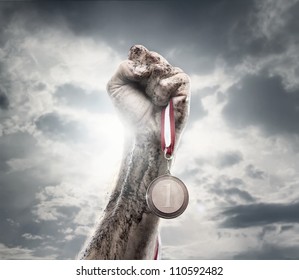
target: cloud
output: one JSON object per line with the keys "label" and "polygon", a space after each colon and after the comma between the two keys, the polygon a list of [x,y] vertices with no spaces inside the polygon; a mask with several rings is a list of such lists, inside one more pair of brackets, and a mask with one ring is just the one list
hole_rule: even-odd
{"label": "cloud", "polygon": [[240,163],[243,159],[242,153],[238,151],[228,151],[223,153],[218,156],[218,166],[221,168],[225,168],[233,166]]}
{"label": "cloud", "polygon": [[[63,2],[58,4],[54,2],[4,3],[0,10],[0,118],[0,198],[1,258],[74,258],[81,247],[104,203],[112,173],[122,152],[121,129],[105,90],[106,84],[121,60],[126,58],[129,46],[139,43],[166,56],[169,61],[185,70],[192,78],[192,88],[190,125],[184,136],[175,166],[190,185],[190,207],[181,220],[169,221],[162,230],[165,258],[239,258],[251,256],[263,257],[259,248],[283,258],[292,258],[291,244],[283,245],[287,240],[296,240],[297,208],[287,201],[297,201],[298,163],[291,144],[297,145],[298,119],[298,23],[297,17],[299,5],[293,1],[234,1],[191,1],[185,2],[127,1]],[[228,206],[219,219],[215,220],[211,212]],[[281,205],[272,201],[285,201]]]}
{"label": "cloud", "polygon": [[281,229],[281,233],[282,232],[294,229],[294,225],[282,225],[280,231]]}
{"label": "cloud", "polygon": [[230,197],[236,196],[240,198],[242,200],[246,202],[254,202],[255,200],[247,191],[241,190],[240,189],[235,187],[236,188],[229,188],[224,190],[218,189],[212,189],[211,192],[213,192],[220,196],[224,196],[224,195],[231,200],[232,198]]}
{"label": "cloud", "polygon": [[34,256],[34,250],[32,250],[27,248],[23,248],[19,246],[17,247],[8,247],[5,245],[0,243],[0,259],[10,260],[12,259],[16,260],[17,259],[21,260],[28,259],[41,259],[38,257]]}
{"label": "cloud", "polygon": [[[289,0],[287,1],[281,0],[273,2],[271,0],[262,1],[256,4],[258,8],[255,19],[257,19],[257,26],[259,27],[256,31],[256,37],[262,37],[274,41],[278,41],[277,44],[281,44],[278,39],[287,39],[292,41],[299,36],[297,33],[289,32],[286,35],[285,32],[287,30],[291,31],[295,29],[298,25],[296,18],[296,15],[299,9],[299,5],[298,1],[294,0]],[[285,44],[286,47],[290,44]]]}
{"label": "cloud", "polygon": [[241,80],[237,85],[232,86],[229,90],[228,101],[223,110],[223,115],[227,122],[233,127],[237,129],[243,129],[250,126],[258,126],[267,135],[273,135],[289,133],[294,134],[299,134],[299,128],[298,124],[299,118],[299,114],[297,108],[299,104],[299,96],[298,92],[292,92],[285,89],[280,77],[272,77],[252,75],[248,75]]}
{"label": "cloud", "polygon": [[246,175],[250,177],[250,178],[257,179],[265,179],[266,175],[265,172],[262,171],[256,168],[251,164],[250,164],[246,166],[245,171]]}
{"label": "cloud", "polygon": [[72,106],[78,110],[86,110],[90,112],[97,113],[103,113],[110,112],[108,113],[114,112],[114,110],[107,93],[100,91],[89,91],[74,85],[70,84],[64,84],[57,88],[55,95],[57,98],[59,103],[65,104],[71,106]]}
{"label": "cloud", "polygon": [[199,120],[207,115],[207,112],[203,107],[201,100],[201,96],[198,94],[191,96],[192,101],[190,104],[190,112],[187,128],[190,127],[193,123],[194,122]]}
{"label": "cloud", "polygon": [[41,116],[37,119],[36,123],[36,127],[44,133],[49,137],[55,140],[66,141],[64,140],[73,141],[79,141],[85,137],[86,137],[87,131],[85,127],[81,124],[74,121],[69,120],[65,117],[53,112],[54,113],[49,113]]}
{"label": "cloud", "polygon": [[[36,194],[36,198],[38,202],[34,208],[33,212],[38,220],[44,220],[48,221],[55,220],[68,220],[75,221],[78,223],[82,224],[86,223],[86,220],[81,222],[77,217],[81,217],[80,211],[85,213],[84,218],[90,221],[89,226],[95,219],[94,215],[92,212],[92,208],[96,206],[99,199],[96,195],[89,194],[88,196],[86,193],[86,198],[83,200],[81,199],[82,193],[78,185],[75,189],[72,184],[63,183],[56,186],[46,186],[43,190]],[[89,214],[89,217],[85,216]]]}
{"label": "cloud", "polygon": [[14,133],[0,136],[0,159],[4,161],[7,161],[8,159],[15,158],[22,158],[26,157],[32,153],[36,148],[37,150],[37,141],[34,136],[27,132],[19,132],[21,131]]}
{"label": "cloud", "polygon": [[230,178],[226,176],[219,176],[214,183],[210,183],[204,184],[204,188],[209,192],[207,193],[216,195],[216,199],[219,201],[228,203],[229,205],[233,205],[243,203],[251,203],[256,201],[256,198],[252,195],[246,190],[245,191],[246,186],[245,182],[239,178]]}
{"label": "cloud", "polygon": [[5,93],[0,90],[0,109],[7,110],[9,107],[9,102],[8,98]]}
{"label": "cloud", "polygon": [[[191,73],[207,73],[213,71],[215,62],[222,54],[228,61],[236,52],[235,45],[240,43],[240,34],[244,33],[244,29],[248,29],[245,16],[255,11],[255,1],[247,1],[241,4],[237,1],[204,2],[192,1],[185,3],[174,1],[170,6],[168,2],[145,1],[140,3],[127,1],[110,2],[106,1],[84,3],[76,2],[65,2],[58,5],[50,2],[42,3],[31,3],[16,12],[19,19],[25,16],[31,20],[24,23],[25,28],[31,29],[34,33],[38,30],[34,23],[38,22],[40,26],[46,25],[56,29],[65,26],[77,36],[90,36],[105,41],[120,53],[126,53],[129,46],[138,43],[142,43],[150,48],[163,54],[172,62]],[[241,26],[237,32],[235,26]],[[213,17],[213,23],[209,19]]]}
{"label": "cloud", "polygon": [[275,223],[299,223],[299,203],[282,204],[276,203],[257,203],[259,204],[242,205],[238,205],[227,209],[222,212],[224,219],[222,223],[222,227],[229,228],[238,228],[255,227],[263,225],[267,225]]}
{"label": "cloud", "polygon": [[264,0],[266,1],[252,1],[254,4],[248,14],[239,23],[234,25],[231,30],[231,35],[228,39],[230,48],[225,48],[224,51],[228,57],[226,60],[230,65],[235,65],[244,63],[249,71],[253,71],[260,67],[266,69],[271,73],[279,68],[283,65],[282,61],[289,61],[289,74],[291,74],[296,62],[292,59],[298,55],[295,50],[298,46],[298,33],[293,31],[298,28],[297,21],[297,15],[299,8],[298,0],[278,1]]}
{"label": "cloud", "polygon": [[[259,59],[273,55],[283,54],[291,44],[295,44],[297,32],[291,32],[296,29],[296,12],[298,8],[296,1],[279,1],[275,4],[264,1],[259,2],[251,1],[241,4],[237,1],[204,2],[190,1],[186,4],[179,1],[173,1],[172,6],[167,2],[146,1],[141,3],[127,1],[117,2],[100,1],[87,3],[73,2],[66,2],[59,5],[50,2],[44,3],[33,2],[27,5],[21,10],[16,8],[11,11],[18,15],[18,19],[23,21],[23,27],[35,34],[38,30],[37,26],[55,29],[61,29],[66,28],[78,37],[91,37],[98,41],[105,41],[119,53],[127,53],[128,47],[139,42],[163,54],[172,62],[184,69],[190,74],[205,74],[213,72],[217,66],[219,58],[231,67],[242,63],[250,58]],[[11,13],[7,13],[7,21],[12,18]],[[210,21],[211,16],[214,20]]]}
{"label": "cloud", "polygon": [[6,163],[8,162],[2,161],[2,160],[1,158],[0,165],[0,171],[4,171],[5,172],[9,170],[10,168],[8,164]]}
{"label": "cloud", "polygon": [[286,246],[274,244],[270,244],[266,243],[259,247],[261,248],[250,249],[243,252],[241,252],[233,256],[233,259],[244,260],[298,260],[299,256],[299,246],[295,245],[291,246]]}
{"label": "cloud", "polygon": [[74,89],[80,89],[87,93],[106,91],[106,84],[115,70],[119,62],[122,60],[112,48],[103,41],[98,42],[91,38],[83,38],[74,36],[63,24],[57,29],[35,22],[39,28],[36,32],[26,28],[26,22],[30,19],[26,15],[25,9],[18,18],[11,19],[6,28],[6,35],[8,39],[5,44],[0,50],[7,55],[0,56],[5,72],[0,74],[1,82],[2,86],[5,86],[5,92],[10,101],[11,114],[22,115],[24,122],[30,120],[35,117],[52,111],[57,104],[53,99],[53,95],[58,89],[63,90],[63,86],[67,85],[72,85]]}
{"label": "cloud", "polygon": [[25,239],[32,240],[41,240],[44,238],[38,235],[33,235],[29,233],[25,233],[21,236],[25,238]]}

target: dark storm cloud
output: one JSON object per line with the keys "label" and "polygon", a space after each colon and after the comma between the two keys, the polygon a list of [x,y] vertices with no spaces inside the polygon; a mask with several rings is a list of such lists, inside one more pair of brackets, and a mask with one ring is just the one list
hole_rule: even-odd
{"label": "dark storm cloud", "polygon": [[7,110],[9,106],[9,102],[8,98],[5,93],[1,91],[1,88],[0,90],[0,109],[2,109]]}
{"label": "dark storm cloud", "polygon": [[241,205],[231,207],[221,213],[224,216],[225,220],[222,224],[223,227],[230,228],[242,228],[273,224],[274,223],[299,223],[299,203],[288,204],[268,203],[257,203],[259,204]]}
{"label": "dark storm cloud", "polygon": [[9,166],[6,162],[1,159],[1,155],[0,158],[0,171],[4,171],[5,172],[9,170]]}
{"label": "dark storm cloud", "polygon": [[250,177],[250,178],[257,179],[264,179],[266,175],[264,172],[256,168],[251,164],[250,164],[246,166],[245,171],[246,175]]}
{"label": "dark storm cloud", "polygon": [[247,203],[252,203],[256,201],[256,200],[248,191],[244,189],[246,186],[243,180],[239,178],[230,178],[226,176],[222,176],[218,177],[215,183],[211,184],[212,183],[204,184],[204,188],[206,188],[207,189],[209,193],[214,194],[216,195],[217,199],[225,200],[227,202],[232,205],[235,205],[240,203],[240,201]]}
{"label": "dark storm cloud", "polygon": [[[202,73],[210,72],[214,68],[215,60],[218,56],[222,56],[226,61],[234,64],[239,62],[248,56],[260,57],[284,52],[289,43],[294,43],[298,38],[298,24],[297,17],[299,9],[299,3],[292,6],[284,12],[284,22],[272,36],[257,35],[256,29],[260,27],[255,24],[260,20],[256,17],[258,9],[255,1],[243,1],[206,0],[202,1],[108,1],[90,2],[42,3],[36,3],[38,12],[42,14],[47,23],[53,21],[53,15],[57,16],[55,20],[63,18],[71,29],[77,34],[87,36],[100,37],[111,44],[122,53],[126,53],[128,46],[138,43],[144,44],[150,48],[161,52],[187,71]],[[174,51],[172,55],[168,54],[169,49]]]}
{"label": "dark storm cloud", "polygon": [[79,141],[86,136],[86,130],[84,126],[77,122],[64,119],[64,118],[56,113],[49,113],[39,117],[36,123],[36,127],[44,133],[49,137],[56,140],[69,141]]}
{"label": "dark storm cloud", "polygon": [[65,84],[57,89],[55,94],[59,101],[66,104],[77,108],[99,113],[102,113],[114,111],[112,104],[106,93],[102,92],[95,91],[91,92],[87,92],[83,89],[69,84]]}
{"label": "dark storm cloud", "polygon": [[75,33],[80,36],[91,36],[96,39],[103,40],[121,53],[127,53],[128,47],[139,42],[149,48],[160,52],[171,61],[188,72],[207,73],[214,69],[216,57],[223,55],[227,60],[232,59],[236,60],[236,54],[245,48],[238,49],[240,34],[249,33],[248,29],[247,18],[255,9],[255,1],[204,1],[91,1],[87,2],[69,1],[63,2],[39,1],[31,3],[20,3],[13,5],[16,9],[14,16],[18,18],[26,16],[27,20],[23,26],[32,32],[41,28],[41,24],[60,28],[65,24]]}
{"label": "dark storm cloud", "polygon": [[241,153],[238,151],[229,151],[224,153],[223,153],[218,156],[217,163],[220,168],[225,168],[230,167],[239,163],[242,161],[243,161],[243,157]]}
{"label": "dark storm cloud", "polygon": [[235,128],[245,128],[251,125],[258,126],[268,135],[290,133],[299,133],[299,114],[298,110],[299,102],[299,91],[295,91],[291,92],[286,90],[283,85],[280,77],[272,77],[251,75],[243,78],[238,84],[231,87],[228,91],[228,102],[223,110],[223,115],[228,123]]}
{"label": "dark storm cloud", "polygon": [[216,193],[219,196],[224,198],[225,197],[228,201],[233,202],[233,200],[231,200],[235,197],[238,197],[243,201],[250,203],[254,202],[256,200],[248,192],[235,187],[233,188],[222,189],[218,188],[211,188],[210,192],[212,193]]}
{"label": "dark storm cloud", "polygon": [[97,40],[106,42],[122,54],[126,54],[129,46],[138,43],[143,44],[149,48],[160,52],[172,62],[182,68],[188,73],[209,73],[214,69],[216,60],[221,57],[229,64],[234,65],[241,62],[248,56],[259,58],[273,54],[279,54],[284,53],[289,44],[297,43],[298,32],[293,32],[298,28],[297,17],[299,9],[299,3],[292,6],[284,12],[283,24],[270,36],[266,34],[259,35],[259,18],[257,1],[242,1],[206,0],[204,1],[72,1],[40,1],[2,5],[7,14],[3,12],[3,23],[22,18],[26,20],[22,26],[33,33],[44,26],[50,26],[61,29],[65,25],[78,36],[91,37]]}
{"label": "dark storm cloud", "polygon": [[[5,29],[7,25],[14,16],[14,15],[16,11],[16,6],[15,6],[7,1],[1,1],[0,4],[0,46],[1,46],[6,43],[7,39],[7,37],[5,33]],[[2,72],[1,70],[0,73]]]}
{"label": "dark storm cloud", "polygon": [[266,241],[267,235],[270,234],[276,234],[274,233],[278,231],[277,230],[278,226],[271,224],[269,225],[267,225],[263,227],[261,232],[262,233],[258,234],[258,236],[261,241]]}
{"label": "dark storm cloud", "polygon": [[232,195],[236,195],[240,197],[243,200],[247,202],[254,202],[255,200],[247,191],[241,190],[237,188],[230,188],[225,190],[225,193],[230,196]]}
{"label": "dark storm cloud", "polygon": [[244,260],[298,260],[299,258],[299,246],[295,245],[291,246],[283,246],[275,244],[268,243],[264,244],[260,247],[261,248],[251,250],[247,250],[238,254],[236,254],[233,258],[233,259]]}

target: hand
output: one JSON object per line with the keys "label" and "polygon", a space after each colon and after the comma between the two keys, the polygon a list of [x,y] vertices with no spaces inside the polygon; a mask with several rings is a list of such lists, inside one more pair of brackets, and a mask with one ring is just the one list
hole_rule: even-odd
{"label": "hand", "polygon": [[136,134],[153,133],[160,137],[160,125],[162,108],[168,104],[171,97],[173,99],[176,127],[176,136],[178,137],[187,119],[189,112],[189,102],[190,80],[188,76],[179,68],[171,66],[162,56],[157,53],[149,51],[143,46],[139,45],[135,45],[130,49],[128,59],[122,62],[119,66],[116,72],[107,84],[107,90],[114,104],[118,110],[123,120],[131,126]]}

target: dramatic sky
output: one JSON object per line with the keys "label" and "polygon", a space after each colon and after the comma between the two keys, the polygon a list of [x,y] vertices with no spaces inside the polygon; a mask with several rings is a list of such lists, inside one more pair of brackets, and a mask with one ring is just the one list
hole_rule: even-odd
{"label": "dramatic sky", "polygon": [[104,207],[122,155],[122,126],[105,91],[106,84],[120,62],[126,58],[129,48],[134,44],[142,44],[166,57],[174,65],[178,66],[190,75],[192,83],[191,116],[178,150],[172,173],[185,181],[190,193],[190,203],[185,213],[175,220],[163,220],[161,224],[162,257],[166,259],[299,259],[299,9],[299,1],[291,0],[240,1],[236,0],[207,0],[203,1],[136,1],[0,2],[0,259],[73,259],[81,248]]}

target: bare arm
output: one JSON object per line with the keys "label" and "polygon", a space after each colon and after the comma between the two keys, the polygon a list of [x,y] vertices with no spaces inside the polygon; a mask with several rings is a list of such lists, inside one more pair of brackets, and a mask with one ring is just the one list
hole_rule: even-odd
{"label": "bare arm", "polygon": [[107,88],[110,95],[122,118],[131,131],[126,141],[123,159],[115,188],[111,196],[102,219],[81,257],[85,259],[153,259],[159,219],[148,210],[145,197],[146,190],[152,180],[165,173],[166,165],[160,145],[160,132],[161,110],[168,102],[171,97],[173,98],[175,111],[177,139],[179,137],[188,115],[189,104],[188,100],[189,88],[189,78],[181,69],[173,67],[162,57],[154,52],[150,52],[142,46],[135,46],[130,49],[129,60],[124,61],[109,82]]}

